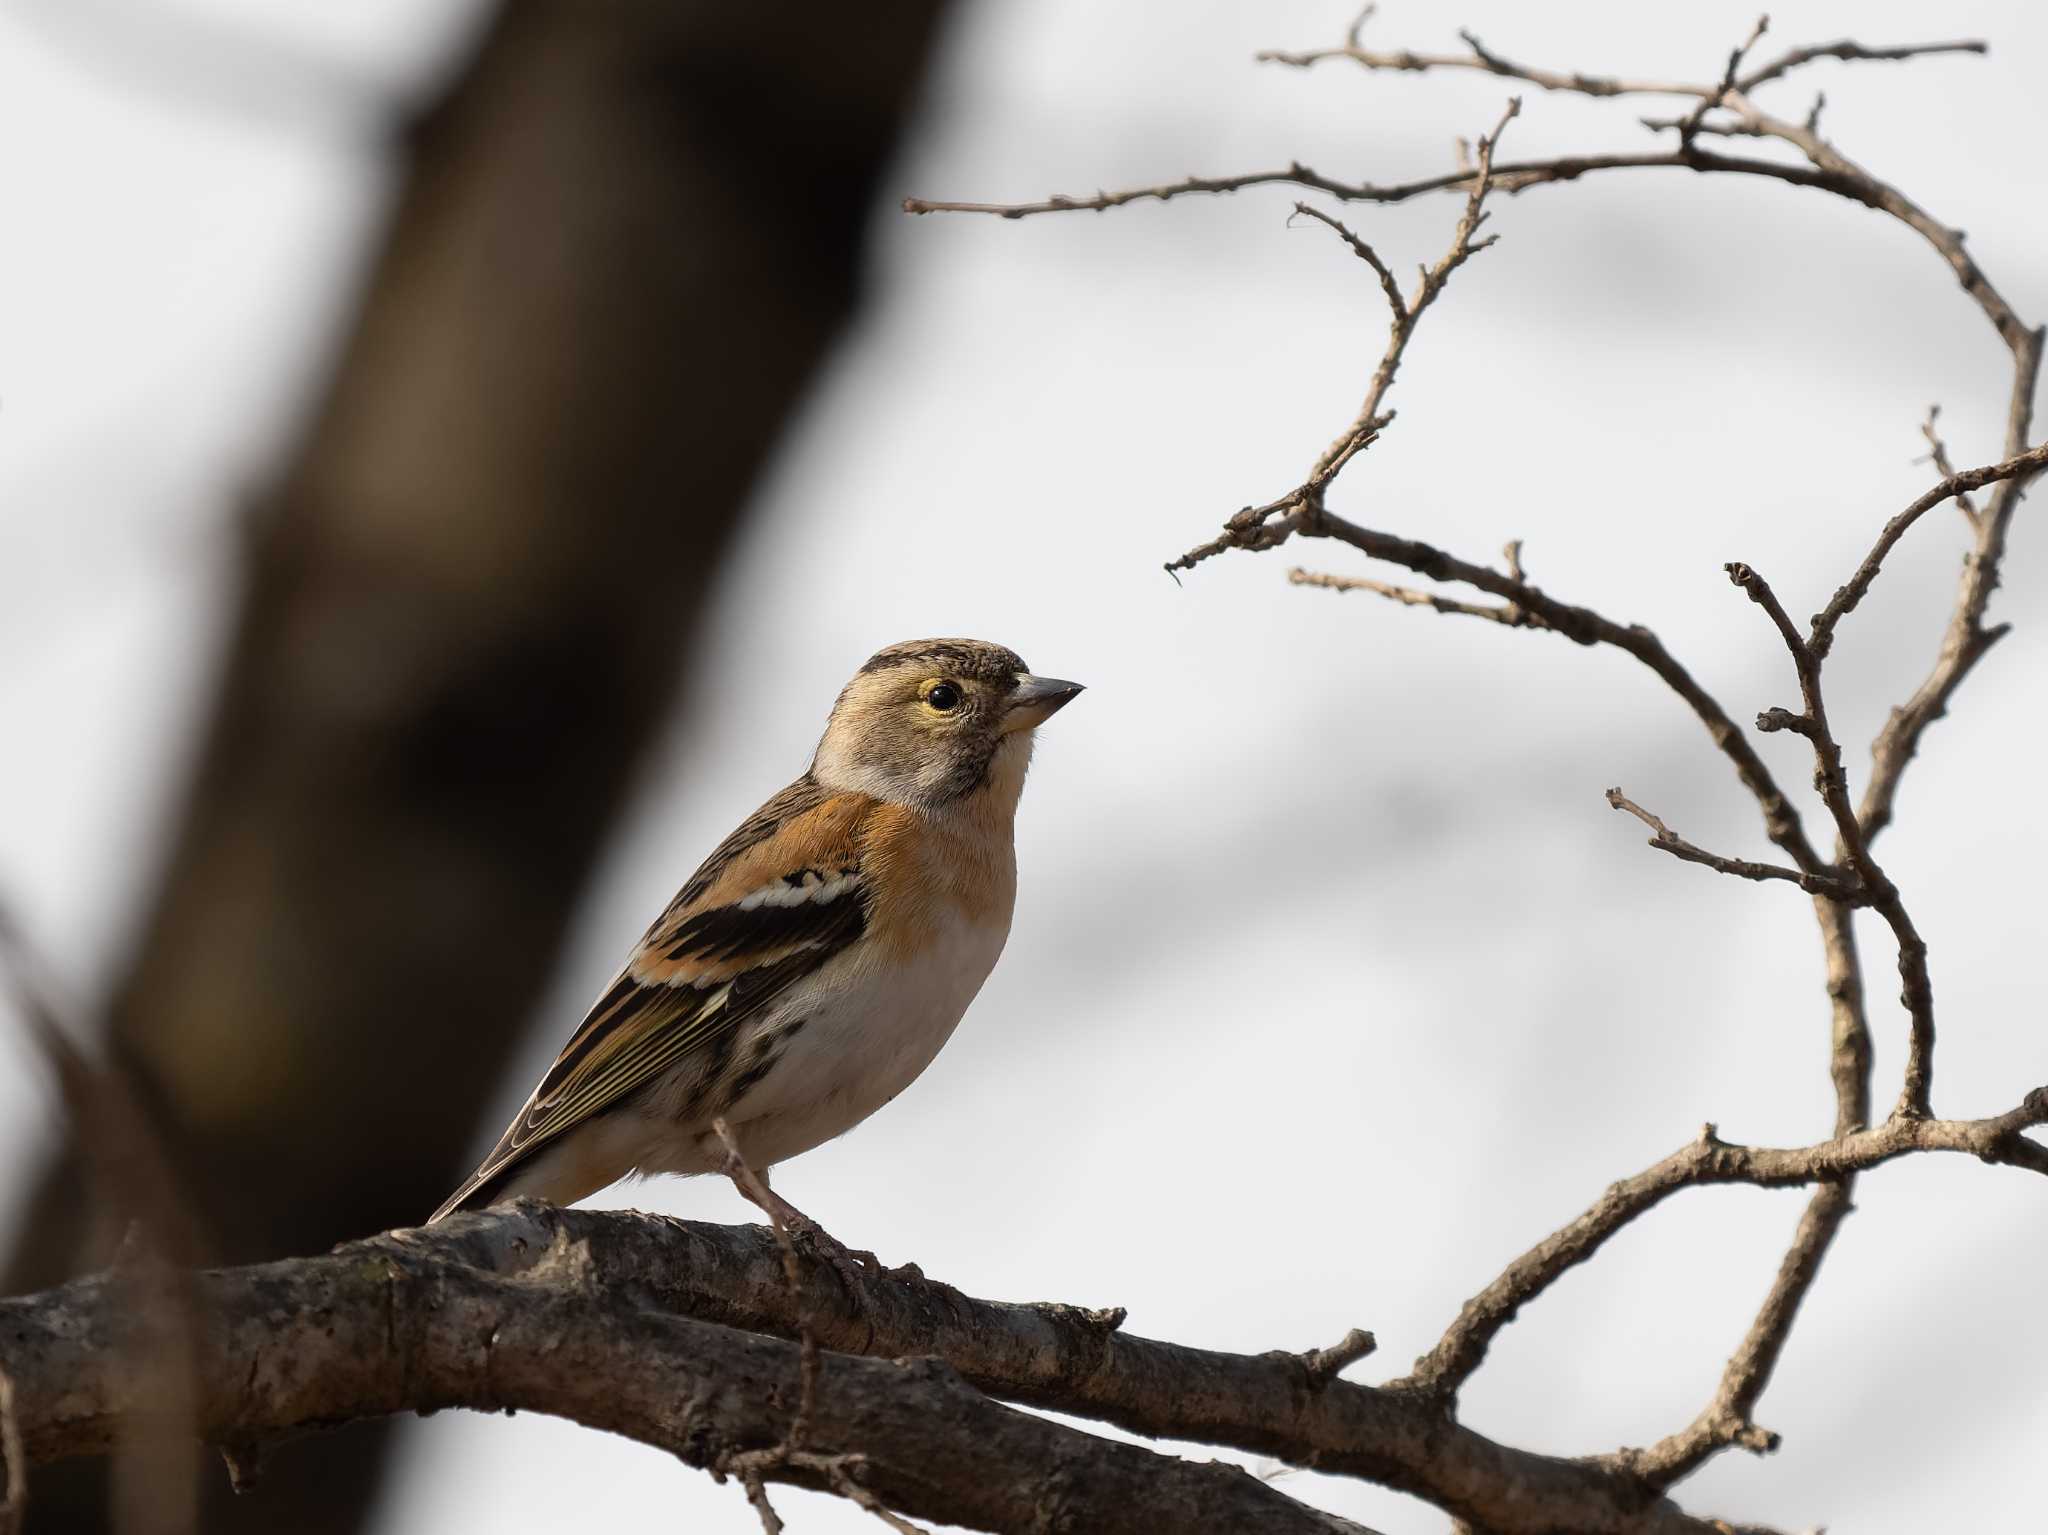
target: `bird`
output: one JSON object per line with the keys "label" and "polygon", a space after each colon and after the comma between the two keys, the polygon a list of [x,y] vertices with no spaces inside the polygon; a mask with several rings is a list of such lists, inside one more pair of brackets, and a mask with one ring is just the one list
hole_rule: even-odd
{"label": "bird", "polygon": [[740,824],[707,858],[635,946],[488,1155],[427,1222],[529,1195],[568,1205],[630,1175],[723,1173],[777,1221],[823,1233],[768,1185],[770,1168],[849,1131],[899,1095],[937,1056],[991,972],[1008,938],[1016,890],[1014,819],[1038,726],[1084,691],[1080,684],[1032,674],[1016,652],[990,642],[946,637],[893,644],[869,658],[839,694],[808,769]]}

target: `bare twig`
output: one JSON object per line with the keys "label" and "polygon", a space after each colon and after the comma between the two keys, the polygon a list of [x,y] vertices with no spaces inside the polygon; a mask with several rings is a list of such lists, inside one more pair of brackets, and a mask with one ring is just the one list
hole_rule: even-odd
{"label": "bare twig", "polygon": [[[1470,51],[1466,54],[1419,54],[1408,50],[1377,52],[1363,48],[1358,26],[1349,31],[1344,47],[1304,50],[1264,50],[1255,55],[1258,61],[1303,68],[1330,61],[1347,61],[1372,71],[1476,70],[1526,82],[1546,90],[1608,98],[1629,95],[1705,96],[1706,92],[1700,85],[1684,82],[1607,77],[1521,65],[1484,46],[1469,30],[1459,33]],[[1825,58],[1846,61],[1899,61],[1947,53],[1983,54],[1989,50],[1982,40],[1973,40],[1872,48],[1845,39],[1831,44],[1794,48],[1730,84],[1744,95],[1809,63]]]}
{"label": "bare twig", "polygon": [[1390,270],[1372,247],[1341,221],[1308,203],[1297,201],[1294,205],[1296,214],[1318,220],[1336,232],[1350,247],[1357,256],[1371,267],[1378,279],[1397,326],[1405,321],[1406,304],[1397,282]]}
{"label": "bare twig", "polygon": [[1424,268],[1414,293],[1404,300],[1390,270],[1371,247],[1340,222],[1302,202],[1295,208],[1333,228],[1374,271],[1391,313],[1388,341],[1351,424],[1323,451],[1302,483],[1266,504],[1245,507],[1229,519],[1217,539],[1166,564],[1170,575],[1226,548],[1266,549],[1285,541],[1293,530],[1311,530],[1322,515],[1327,488],[1355,455],[1371,444],[1393,415],[1381,409],[1421,316],[1443,291],[1453,273],[1473,255],[1493,244],[1496,237],[1474,238],[1487,217],[1483,206],[1493,186],[1492,166],[1495,147],[1508,122],[1520,113],[1520,99],[1511,97],[1493,130],[1479,140],[1467,198],[1449,247],[1434,265]]}
{"label": "bare twig", "polygon": [[2034,394],[2041,370],[2044,332],[2024,329],[2014,347],[2015,364],[2006,435],[2007,464],[2024,461],[2020,471],[2002,479],[1979,515],[1976,540],[1964,564],[1956,604],[1931,671],[1905,703],[1895,709],[1872,746],[1872,777],[1857,811],[1868,839],[1873,840],[1891,823],[1900,782],[1927,728],[1946,713],[1949,701],[1970,670],[2008,630],[2008,625],[1983,623],[1990,597],[1998,583],[2008,530],[2024,489],[2048,458],[2048,445],[2027,452]]}
{"label": "bare twig", "polygon": [[1792,883],[1810,894],[1852,905],[1865,904],[1863,892],[1852,882],[1838,876],[1725,857],[1700,848],[1671,831],[1661,819],[1625,796],[1619,787],[1606,790],[1606,799],[1613,808],[1631,814],[1654,832],[1648,844],[1680,859],[1744,879],[1758,881],[1780,880]]}
{"label": "bare twig", "polygon": [[1701,98],[1697,105],[1675,124],[1682,146],[1688,148],[1699,132],[1707,113],[1719,107],[1737,88],[1738,74],[1743,60],[1768,29],[1768,16],[1760,16],[1746,40],[1730,53],[1721,82],[1709,93]]}
{"label": "bare twig", "polygon": [[[1771,1286],[1746,1335],[1725,1366],[1713,1398],[1688,1429],[1667,1439],[1640,1464],[1637,1472],[1665,1486],[1721,1449],[1758,1433],[1752,1415],[1830,1245],[1853,1206],[1855,1174],[1819,1188],[1811,1199]],[[1837,1101],[1835,1134],[1838,1139],[1866,1128],[1869,1119],[1871,1051],[1855,932],[1848,906],[1817,896],[1814,905],[1823,944],[1831,1018],[1830,1073]]]}
{"label": "bare twig", "polygon": [[1903,61],[1935,55],[1961,53],[1983,55],[1989,51],[1986,41],[1972,39],[1912,45],[1871,48],[1849,40],[1794,48],[1739,79],[1736,89],[1746,95],[1762,85],[1816,60],[1831,59],[1849,62],[1878,61]]}
{"label": "bare twig", "polygon": [[1803,706],[1801,731],[1812,745],[1816,764],[1814,784],[1836,825],[1840,856],[1853,872],[1868,904],[1885,919],[1897,943],[1903,1002],[1909,1013],[1908,1052],[1898,1112],[1920,1116],[1930,1115],[1935,1027],[1933,994],[1926,947],[1895,885],[1874,858],[1849,795],[1840,749],[1828,723],[1821,681],[1822,658],[1792,622],[1766,580],[1750,566],[1737,561],[1725,567],[1731,581],[1767,611],[1793,661]]}
{"label": "bare twig", "polygon": [[1967,502],[1968,491],[2029,476],[2048,465],[2048,443],[2043,443],[1999,463],[1946,474],[1944,478],[1887,522],[1872,549],[1846,583],[1837,590],[1811,624],[1808,642],[1823,659],[1830,651],[1838,623],[1861,602],[1876,579],[1887,556],[1923,513],[1951,498],[1963,501],[1972,526],[1982,530],[1982,517]]}
{"label": "bare twig", "polygon": [[785,1526],[768,1495],[765,1484],[758,1472],[746,1468],[738,1473],[749,1504],[754,1509],[766,1535],[783,1535]]}
{"label": "bare twig", "polygon": [[[1382,288],[1393,314],[1388,343],[1368,383],[1366,393],[1351,425],[1320,455],[1298,500],[1290,508],[1298,519],[1312,520],[1321,514],[1324,491],[1337,472],[1383,424],[1382,405],[1421,316],[1443,291],[1453,273],[1475,254],[1493,244],[1498,237],[1474,238],[1487,218],[1484,205],[1491,188],[1495,149],[1508,123],[1521,112],[1520,98],[1510,98],[1492,131],[1479,139],[1467,198],[1449,247],[1433,266],[1424,268],[1414,294],[1403,303],[1389,273],[1382,276]],[[1178,560],[1168,567],[1193,568]]]}
{"label": "bare twig", "polygon": [[[1005,203],[904,198],[900,208],[908,214],[962,213],[1016,219],[1045,214],[1106,211],[1144,200],[1171,201],[1191,195],[1223,195],[1266,185],[1283,185],[1321,192],[1344,202],[1395,204],[1435,193],[1469,191],[1475,171],[1471,167],[1400,183],[1344,182],[1296,161],[1281,169],[1214,177],[1187,177],[1182,180],[1079,197],[1059,194],[1037,201]],[[1593,173],[1616,170],[1667,168],[1762,177],[1824,190],[1866,206],[1879,206],[1872,193],[1857,181],[1808,166],[1714,152],[1695,145],[1689,151],[1582,154],[1494,165],[1494,189],[1513,195],[1538,186],[1567,184]]]}
{"label": "bare twig", "polygon": [[1432,70],[1472,70],[1524,82],[1544,90],[1608,97],[1639,94],[1698,95],[1701,88],[1685,83],[1644,80],[1628,80],[1536,68],[1514,63],[1485,46],[1472,32],[1463,30],[1458,34],[1469,50],[1466,54],[1427,54],[1404,50],[1383,52],[1364,49],[1354,33],[1343,47],[1303,50],[1262,50],[1255,55],[1256,61],[1306,69],[1328,61],[1348,61],[1370,71],[1417,72]]}
{"label": "bare twig", "polygon": [[1612,1461],[1658,1487],[1668,1486],[1704,1464],[1717,1450],[1734,1445],[1761,1454],[1776,1450],[1779,1436],[1759,1427],[1751,1416],[1770,1380],[1789,1334],[1799,1305],[1810,1288],[1835,1233],[1852,1208],[1852,1186],[1848,1181],[1822,1187],[1811,1199],[1762,1308],[1728,1364],[1712,1399],[1690,1425],[1646,1450],[1620,1452]]}
{"label": "bare twig", "polygon": [[[1769,162],[1743,162],[1706,154],[1693,143],[1685,119],[1671,124],[1681,129],[1681,149],[1663,162],[1696,169],[1737,170],[1808,182],[1893,214],[1933,244],[2010,344],[2025,331],[1968,255],[1957,233],[1938,223],[1900,193],[1839,154],[1810,131],[1763,115],[1732,87],[1732,70],[1718,87],[1688,89],[1706,105],[1727,105],[1736,111],[1746,131],[1781,139],[1798,147],[1812,163],[1811,171]],[[1309,495],[1305,486],[1262,507],[1245,509],[1227,523],[1221,536],[1188,552],[1169,565],[1169,570],[1185,569],[1228,548],[1269,548],[1286,537],[1265,531],[1265,521],[1281,512],[1320,514],[1322,486]],[[1510,190],[1547,180],[1569,179],[1591,168],[1658,163],[1658,157],[1588,157],[1529,166],[1530,178],[1517,178],[1508,167],[1495,172],[1490,161],[1467,177],[1437,178],[1436,186],[1468,184],[1476,191],[1487,176]],[[1355,187],[1336,194],[1390,200],[1422,190],[1427,183],[1412,183],[1404,188]],[[1497,73],[1516,70],[1469,39],[1475,54],[1463,67],[1483,67]],[[1222,185],[1211,183],[1179,190],[1226,190]],[[1115,206],[1106,194],[1090,206]],[[1730,61],[1737,67],[1748,43]],[[1042,207],[1006,209],[1015,215]],[[1155,188],[1139,196],[1175,190]],[[2010,451],[2017,454],[2024,445],[2023,438]],[[1426,59],[1411,67],[1433,67]],[[1269,178],[1254,177],[1239,186]]]}
{"label": "bare twig", "polygon": [[1424,542],[1358,526],[1326,510],[1312,531],[1348,544],[1371,557],[1397,564],[1439,581],[1457,581],[1511,602],[1524,613],[1523,627],[1550,629],[1582,645],[1607,644],[1632,655],[1668,685],[1694,712],[1761,808],[1767,833],[1803,873],[1824,874],[1830,872],[1808,840],[1797,813],[1742,731],[1651,630],[1639,624],[1622,625],[1591,609],[1562,602],[1527,581],[1460,558]]}
{"label": "bare twig", "polygon": [[1450,1397],[1480,1364],[1493,1337],[1530,1301],[1570,1268],[1587,1260],[1619,1229],[1681,1189],[1728,1183],[1770,1188],[1833,1181],[1913,1152],[1951,1151],[2048,1175],[2048,1147],[2027,1138],[2023,1131],[2048,1121],[2048,1087],[2041,1087],[2005,1116],[1973,1122],[1895,1117],[1884,1124],[1795,1150],[1739,1146],[1721,1140],[1709,1124],[1694,1140],[1645,1171],[1611,1185],[1586,1212],[1529,1250],[1466,1306],[1435,1347],[1395,1387]]}
{"label": "bare twig", "polygon": [[1468,603],[1433,592],[1385,583],[1362,577],[1350,577],[1310,571],[1297,567],[1289,570],[1288,577],[1291,584],[1342,592],[1361,591],[1373,593],[1405,605],[1429,607],[1440,613],[1472,616],[1513,627],[1541,627],[1513,604],[1492,605]]}
{"label": "bare twig", "polygon": [[[1986,626],[1984,617],[1999,578],[2009,526],[2021,495],[2042,464],[2029,456],[2033,404],[2042,364],[2043,332],[2025,324],[1968,254],[1961,231],[1945,226],[1895,188],[1879,180],[1816,134],[1811,123],[1803,128],[1771,117],[1738,94],[1727,103],[1741,118],[1764,134],[1795,146],[1817,170],[1851,194],[1913,228],[1938,252],[2009,348],[2014,362],[2003,451],[2015,470],[2000,477],[1988,503],[1981,513],[1954,607],[1932,670],[1906,702],[1895,710],[1872,747],[1872,778],[1856,814],[1866,846],[1889,824],[1900,780],[1928,726],[1942,715],[1963,678],[2007,630],[2003,625]],[[1914,1042],[1924,1058],[1911,1060],[1898,1108],[1905,1113],[1927,1113],[1924,1052],[1931,1046],[1931,1033],[1916,1026]],[[1909,997],[1914,990],[1909,957],[1902,953]],[[1866,561],[1865,587],[1876,568]]]}
{"label": "bare twig", "polygon": [[[1855,1174],[1846,1175],[1838,1182],[1822,1185],[1813,1195],[1764,1300],[1744,1338],[1725,1366],[1714,1396],[1690,1426],[1631,1461],[1626,1450],[1617,1458],[1656,1485],[1669,1485],[1724,1447],[1741,1443],[1760,1450],[1769,1437],[1754,1425],[1753,1413],[1833,1239],[1853,1207]],[[1848,906],[1818,897],[1814,903],[1823,942],[1831,1015],[1830,1072],[1837,1100],[1835,1134],[1838,1139],[1866,1128],[1869,1117],[1871,1050],[1854,929]]]}
{"label": "bare twig", "polygon": [[[1937,427],[1941,406],[1936,403],[1930,405],[1921,427],[1922,434],[1930,448],[1925,460],[1931,462],[1945,480],[1954,478],[1956,471]],[[1967,524],[1974,530],[1978,525],[1978,512],[1967,490],[1957,490],[1955,501]]]}

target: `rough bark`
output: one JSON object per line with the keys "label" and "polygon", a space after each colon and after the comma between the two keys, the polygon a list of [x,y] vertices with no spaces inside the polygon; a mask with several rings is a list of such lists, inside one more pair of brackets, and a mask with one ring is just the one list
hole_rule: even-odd
{"label": "rough bark", "polygon": [[[1571,1461],[1507,1447],[1454,1422],[1432,1390],[1362,1387],[1315,1368],[1314,1355],[1219,1353],[1123,1333],[1121,1312],[982,1301],[905,1269],[848,1279],[836,1265],[805,1259],[794,1290],[770,1232],[615,1212],[567,1211],[525,1200],[511,1207],[349,1245],[328,1256],[204,1273],[194,1283],[197,1433],[241,1453],[297,1432],[382,1414],[455,1406],[541,1410],[628,1435],[714,1469],[782,1442],[802,1395],[799,1336],[825,1349],[799,1456],[763,1474],[815,1485],[818,1457],[857,1457],[864,1485],[902,1511],[985,1529],[1115,1529],[1120,1505],[1144,1528],[1274,1528],[1333,1528],[1253,1479],[1152,1456],[1012,1412],[971,1390],[1156,1437],[1217,1444],[1404,1489],[1500,1535],[1712,1531],[1620,1461]],[[27,1455],[37,1462],[106,1450],[139,1409],[125,1281],[118,1271],[0,1304],[0,1332]],[[1867,1138],[1791,1152],[1715,1146],[1697,1174],[1717,1182],[1751,1158],[1759,1184],[1837,1174],[1909,1151]],[[2021,1124],[2048,1116],[2048,1092],[2003,1119],[1940,1128],[1933,1141],[1995,1157]]]}

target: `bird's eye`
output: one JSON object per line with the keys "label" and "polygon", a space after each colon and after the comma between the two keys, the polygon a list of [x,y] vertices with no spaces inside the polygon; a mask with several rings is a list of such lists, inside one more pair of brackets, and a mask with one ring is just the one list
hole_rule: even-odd
{"label": "bird's eye", "polygon": [[943,713],[950,712],[959,706],[961,699],[961,692],[955,684],[945,681],[940,681],[929,687],[924,696],[924,702],[936,711]]}

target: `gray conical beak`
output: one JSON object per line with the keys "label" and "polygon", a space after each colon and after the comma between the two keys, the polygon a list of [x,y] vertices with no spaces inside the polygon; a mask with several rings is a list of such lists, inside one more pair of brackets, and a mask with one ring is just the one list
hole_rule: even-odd
{"label": "gray conical beak", "polygon": [[1085,690],[1081,684],[1023,673],[1017,675],[1017,688],[1009,697],[1002,727],[1005,733],[1036,727]]}

